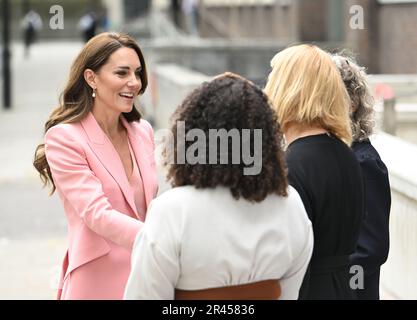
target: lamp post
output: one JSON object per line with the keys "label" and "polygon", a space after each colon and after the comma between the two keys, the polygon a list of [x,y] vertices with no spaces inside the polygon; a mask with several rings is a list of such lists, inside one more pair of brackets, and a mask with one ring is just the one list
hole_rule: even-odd
{"label": "lamp post", "polygon": [[3,0],[2,3],[3,11],[2,9],[3,15],[3,51],[2,55],[3,59],[3,69],[2,67],[3,73],[3,103],[5,109],[11,109],[11,81],[10,58],[10,51],[9,47],[10,33],[10,5],[9,0]]}

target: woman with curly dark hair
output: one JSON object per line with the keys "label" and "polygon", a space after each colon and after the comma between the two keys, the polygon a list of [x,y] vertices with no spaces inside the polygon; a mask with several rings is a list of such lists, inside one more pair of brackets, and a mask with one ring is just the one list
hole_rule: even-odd
{"label": "woman with curly dark hair", "polygon": [[125,292],[126,299],[250,299],[296,299],[307,266],[311,256],[313,242],[311,225],[299,196],[293,188],[288,186],[282,148],[283,140],[275,114],[262,90],[244,78],[227,72],[203,84],[189,95],[175,113],[172,129],[174,136],[174,161],[169,167],[168,176],[174,188],[166,192],[152,202],[144,229],[138,234],[132,256],[132,269]]}

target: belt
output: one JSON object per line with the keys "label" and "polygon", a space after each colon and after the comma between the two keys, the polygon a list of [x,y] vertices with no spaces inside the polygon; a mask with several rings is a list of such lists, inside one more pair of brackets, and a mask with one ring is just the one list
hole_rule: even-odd
{"label": "belt", "polygon": [[178,300],[277,300],[281,294],[281,289],[279,280],[265,280],[258,282],[247,284],[214,288],[198,290],[185,290],[175,289],[175,299]]}

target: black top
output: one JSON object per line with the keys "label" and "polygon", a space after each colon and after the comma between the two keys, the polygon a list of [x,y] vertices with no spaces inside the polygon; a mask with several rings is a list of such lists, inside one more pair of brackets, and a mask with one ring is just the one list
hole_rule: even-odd
{"label": "black top", "polygon": [[313,226],[314,240],[313,255],[301,288],[299,299],[354,299],[354,294],[349,285],[349,280],[354,275],[349,273],[349,257],[355,250],[360,227],[364,212],[363,186],[360,166],[352,150],[344,143],[338,139],[327,134],[321,134],[297,139],[289,145],[286,154],[286,159],[289,172],[289,182],[297,190],[300,195]]}
{"label": "black top", "polygon": [[371,274],[379,269],[381,265],[385,262],[388,256],[389,248],[389,219],[391,200],[390,186],[387,168],[374,148],[368,139],[353,144],[352,148],[360,164],[364,180],[365,200],[366,207],[365,216],[360,232],[357,247],[355,252],[351,257],[351,263],[360,265],[364,268],[365,274]]}

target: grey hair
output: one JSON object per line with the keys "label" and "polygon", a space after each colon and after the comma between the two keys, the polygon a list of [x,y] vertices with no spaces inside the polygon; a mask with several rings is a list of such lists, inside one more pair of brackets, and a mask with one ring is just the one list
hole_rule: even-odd
{"label": "grey hair", "polygon": [[350,97],[351,102],[352,112],[350,112],[353,141],[361,141],[367,139],[372,133],[375,125],[374,116],[374,100],[367,79],[367,75],[364,67],[359,66],[353,58],[339,52],[338,54],[332,54],[332,59],[338,68]]}

